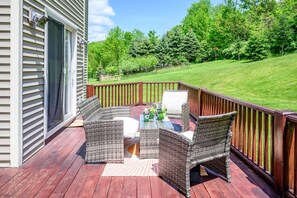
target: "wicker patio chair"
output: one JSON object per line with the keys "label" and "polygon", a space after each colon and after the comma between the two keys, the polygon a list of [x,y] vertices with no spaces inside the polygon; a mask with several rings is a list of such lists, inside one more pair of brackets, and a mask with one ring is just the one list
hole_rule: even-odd
{"label": "wicker patio chair", "polygon": [[212,116],[202,116],[198,118],[194,132],[190,131],[179,133],[166,129],[160,129],[159,139],[159,175],[165,180],[173,185],[188,197],[190,197],[190,169],[201,164],[213,171],[222,175],[230,182],[230,170],[229,159],[231,139],[232,134],[231,129],[231,125],[237,112],[231,112],[229,113]]}
{"label": "wicker patio chair", "polygon": [[84,126],[86,138],[86,152],[85,159],[86,163],[103,162],[124,162],[124,120],[114,120],[115,116],[124,117],[130,117],[130,108],[127,106],[103,108],[100,107],[100,103],[97,97],[95,96],[90,98],[89,98],[79,104],[79,108],[82,116],[84,120]]}
{"label": "wicker patio chair", "polygon": [[186,132],[189,128],[189,116],[190,110],[188,100],[188,91],[186,90],[165,90],[163,93],[162,98],[162,102],[160,102],[156,103],[158,107],[164,106],[168,109],[166,113],[168,117],[175,118],[180,118],[181,120],[181,130]]}

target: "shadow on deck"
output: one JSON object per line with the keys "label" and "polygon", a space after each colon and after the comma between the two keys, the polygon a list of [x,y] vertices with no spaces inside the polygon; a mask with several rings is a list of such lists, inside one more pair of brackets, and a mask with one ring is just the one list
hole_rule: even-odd
{"label": "shadow on deck", "polygon": [[[75,127],[66,129],[51,141],[38,153],[31,158],[21,168],[6,168],[0,169],[0,197],[93,197],[177,197],[182,197],[184,196],[158,177],[113,177],[101,176],[106,164],[84,164],[84,147],[85,140],[83,127]],[[228,183],[224,180],[211,174],[202,177],[201,181],[197,181],[194,177],[191,185],[191,197],[277,197],[272,188],[233,154],[231,154],[231,183]],[[131,116],[137,119],[142,111],[143,107],[131,107]],[[195,123],[191,123],[192,129]]]}

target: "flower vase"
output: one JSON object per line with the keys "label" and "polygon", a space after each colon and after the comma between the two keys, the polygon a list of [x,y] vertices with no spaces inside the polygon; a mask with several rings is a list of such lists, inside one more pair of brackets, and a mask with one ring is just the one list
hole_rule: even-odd
{"label": "flower vase", "polygon": [[150,118],[150,114],[147,114],[143,113],[144,122],[149,122]]}
{"label": "flower vase", "polygon": [[155,114],[151,113],[149,115],[149,121],[153,121],[154,119],[154,115]]}

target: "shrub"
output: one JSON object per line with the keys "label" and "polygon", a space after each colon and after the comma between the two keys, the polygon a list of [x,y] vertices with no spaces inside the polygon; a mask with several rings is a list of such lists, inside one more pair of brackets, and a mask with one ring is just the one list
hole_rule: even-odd
{"label": "shrub", "polygon": [[152,71],[158,63],[158,59],[154,56],[146,56],[148,57],[130,58],[129,58],[121,62],[120,68],[124,75],[128,75],[133,73],[144,72]]}
{"label": "shrub", "polygon": [[116,75],[118,72],[118,68],[115,66],[108,66],[110,67],[106,67],[104,71],[106,71],[103,73],[110,75]]}

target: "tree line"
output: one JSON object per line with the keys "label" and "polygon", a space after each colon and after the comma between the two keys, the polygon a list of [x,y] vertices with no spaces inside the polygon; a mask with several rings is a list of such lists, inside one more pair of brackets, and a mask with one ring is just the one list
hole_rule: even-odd
{"label": "tree line", "polygon": [[152,71],[157,67],[164,67],[188,64],[221,59],[234,59],[238,60],[247,59],[253,61],[261,60],[269,56],[276,56],[285,54],[295,52],[297,48],[297,0],[225,0],[225,2],[216,6],[212,6],[209,0],[200,0],[200,1],[192,3],[181,23],[165,33],[162,37],[158,36],[154,30],[150,31],[147,35],[136,29],[131,32],[126,32],[117,27],[110,30],[105,41],[89,43],[89,77],[97,77],[98,73],[115,74],[123,74],[127,75],[132,73]]}

